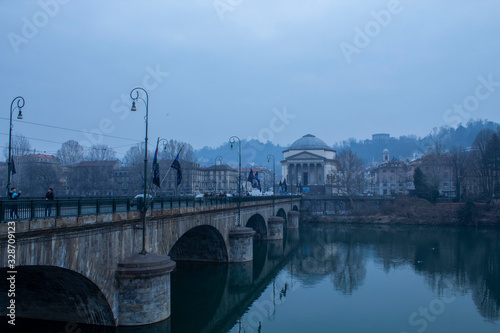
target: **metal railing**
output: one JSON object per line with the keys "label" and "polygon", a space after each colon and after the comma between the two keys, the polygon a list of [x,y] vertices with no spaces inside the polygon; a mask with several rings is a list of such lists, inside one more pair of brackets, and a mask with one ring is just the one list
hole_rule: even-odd
{"label": "metal railing", "polygon": [[[50,201],[39,199],[26,198],[15,200],[0,199],[0,222],[4,222],[14,220],[28,220],[85,216],[135,211],[141,211],[143,203],[142,198],[137,199],[122,197],[101,197],[91,198],[87,197],[71,198],[68,197]],[[180,197],[170,197],[156,198],[151,202],[148,208],[152,210],[159,209],[175,209],[193,207],[191,208],[210,206],[216,207],[222,205],[237,203],[239,197],[208,197],[198,198],[186,196]],[[248,196],[240,198],[242,203],[272,200],[274,196]],[[281,196],[277,195],[276,200],[291,200],[297,196]]]}

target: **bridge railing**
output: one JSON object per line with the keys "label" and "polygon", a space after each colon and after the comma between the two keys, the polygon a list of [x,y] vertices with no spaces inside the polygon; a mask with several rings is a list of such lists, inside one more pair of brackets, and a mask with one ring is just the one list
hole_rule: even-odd
{"label": "bridge railing", "polygon": [[[12,220],[28,220],[82,216],[96,215],[101,214],[111,214],[123,212],[137,211],[141,211],[143,206],[142,198],[137,199],[122,197],[102,197],[94,198],[82,197],[80,198],[65,198],[49,201],[42,199],[33,199],[27,198],[15,200],[0,200],[0,222],[4,222]],[[238,197],[210,197],[198,198],[186,196],[182,197],[169,197],[155,198],[147,209],[175,209],[191,207],[219,206],[236,203],[238,202]],[[246,196],[241,198],[241,203],[272,200],[273,196]],[[295,197],[289,196],[276,196],[276,200],[285,199],[291,200]]]}

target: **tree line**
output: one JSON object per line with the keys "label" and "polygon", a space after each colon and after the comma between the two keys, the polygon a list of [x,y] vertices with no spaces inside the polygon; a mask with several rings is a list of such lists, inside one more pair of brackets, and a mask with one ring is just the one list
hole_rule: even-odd
{"label": "tree line", "polygon": [[[451,180],[453,184],[455,195],[454,200],[458,202],[469,200],[481,200],[489,204],[495,199],[500,198],[500,128],[495,131],[491,129],[483,129],[476,136],[472,144],[468,147],[455,146],[448,150],[440,140],[434,140],[427,150],[426,158],[450,170],[452,179],[442,179],[442,174],[433,170],[423,170],[418,164],[414,170],[413,179],[416,195],[429,201],[435,203],[440,195],[439,188],[440,182]],[[349,147],[344,147],[337,152],[337,169],[335,173],[327,176],[327,182],[338,187],[338,193],[351,197],[368,191],[367,176],[368,170],[360,157]]]}
{"label": "tree line", "polygon": [[[121,188],[122,193],[134,194],[142,189],[144,170],[144,143],[140,143],[130,147],[122,159],[118,159],[115,149],[105,144],[97,144],[85,149],[77,140],[69,140],[63,143],[54,155],[40,154],[33,149],[28,139],[23,134],[14,134],[12,138],[11,153],[13,157],[16,172],[12,177],[12,185],[23,190],[23,196],[43,196],[49,187],[53,187],[56,195],[90,195],[97,193],[101,195],[116,190],[116,170],[122,170],[121,174],[126,175],[127,191]],[[194,150],[190,144],[172,139],[167,141],[162,141],[159,146],[159,160],[166,160],[175,158],[181,147],[180,159],[184,161],[195,162]],[[154,152],[148,148],[148,172],[151,171]],[[4,154],[7,162],[9,153],[8,148],[4,148]],[[4,167],[6,172],[6,163]]]}

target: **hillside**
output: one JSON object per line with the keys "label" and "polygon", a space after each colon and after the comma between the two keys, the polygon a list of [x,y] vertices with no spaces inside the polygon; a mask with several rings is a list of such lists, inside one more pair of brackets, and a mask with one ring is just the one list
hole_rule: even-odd
{"label": "hillside", "polygon": [[406,136],[402,136],[398,138],[392,137],[386,140],[360,140],[350,139],[334,145],[333,148],[337,150],[344,148],[351,148],[356,154],[362,158],[365,164],[382,161],[382,152],[386,147],[390,152],[391,158],[395,158],[403,161],[413,157],[414,154],[421,155],[425,154],[436,142],[440,142],[444,147],[446,151],[454,147],[470,147],[479,132],[484,129],[490,129],[497,131],[500,126],[497,122],[478,120],[476,121],[469,121],[465,126],[461,125],[456,128],[444,127],[439,128],[434,128],[430,134],[422,138],[418,138],[412,135]]}
{"label": "hillside", "polygon": [[[479,132],[484,129],[498,130],[500,124],[484,120],[471,121],[464,126],[460,125],[456,128],[444,127],[434,128],[430,134],[422,138],[412,135],[402,136],[398,138],[392,137],[382,140],[357,140],[352,138],[333,145],[333,149],[339,150],[345,148],[351,148],[356,154],[362,158],[365,164],[382,161],[382,152],[386,147],[390,152],[390,156],[400,160],[406,160],[416,155],[424,155],[435,142],[440,142],[447,149],[454,147],[470,147]],[[246,168],[248,164],[272,168],[272,165],[267,163],[267,154],[275,155],[276,163],[276,174],[281,176],[281,166],[280,162],[283,157],[282,153],[287,147],[274,144],[270,142],[262,143],[256,140],[242,140],[242,168]],[[215,164],[215,158],[220,155],[224,159],[223,163],[234,167],[238,167],[238,145],[232,151],[228,142],[216,148],[206,147],[194,151],[198,162],[203,166],[209,166]]]}
{"label": "hillside", "polygon": [[[272,159],[270,163],[267,162],[267,155],[270,154],[274,155],[276,163],[275,170],[277,176],[281,176],[281,166],[280,162],[283,157],[282,152],[287,148],[282,146],[271,143],[272,142],[262,143],[257,140],[252,140],[248,141],[244,140],[241,143],[241,167],[246,168],[248,164],[258,166],[266,167],[272,170]],[[215,159],[219,155],[223,157],[223,163],[235,168],[238,168],[238,144],[235,145],[233,150],[230,149],[230,143],[226,143],[216,148],[206,147],[195,151],[195,156],[197,157],[197,161],[203,166],[207,166],[214,165]]]}

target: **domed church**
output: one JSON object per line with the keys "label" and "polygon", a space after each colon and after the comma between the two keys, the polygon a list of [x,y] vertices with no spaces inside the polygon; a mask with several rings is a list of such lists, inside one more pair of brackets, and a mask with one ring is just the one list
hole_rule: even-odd
{"label": "domed church", "polygon": [[282,176],[286,179],[290,193],[297,193],[301,185],[303,193],[318,194],[332,194],[332,185],[330,181],[332,174],[336,173],[337,169],[336,164],[336,152],[323,141],[310,134],[307,134],[293,143],[287,150],[283,151],[282,170]]}

